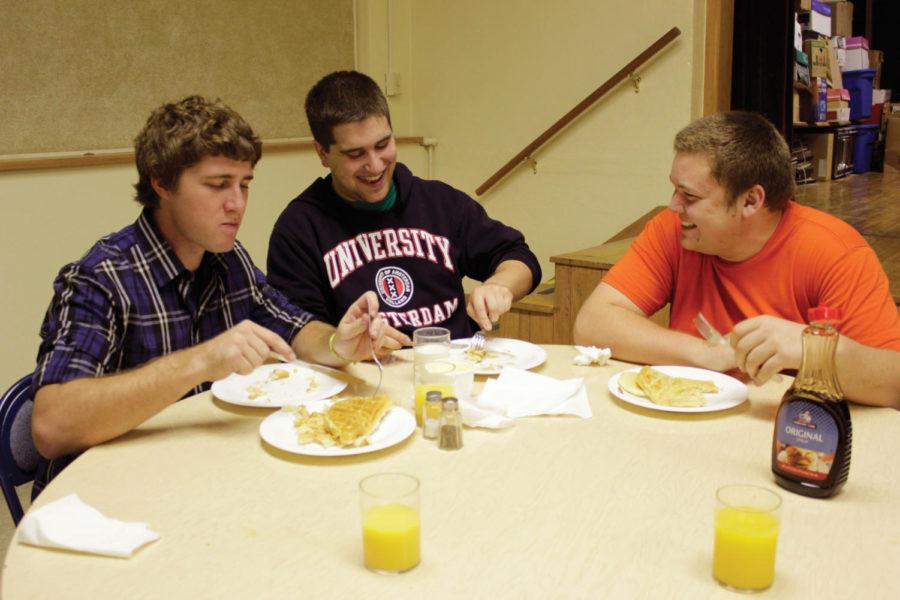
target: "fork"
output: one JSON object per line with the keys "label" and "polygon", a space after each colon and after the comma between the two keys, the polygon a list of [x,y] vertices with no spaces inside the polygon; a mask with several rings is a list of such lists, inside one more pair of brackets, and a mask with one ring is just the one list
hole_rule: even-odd
{"label": "fork", "polygon": [[372,356],[373,360],[378,367],[379,371],[379,376],[378,383],[372,396],[377,396],[379,391],[382,384],[383,376],[383,366],[377,356],[372,339],[371,334],[369,337],[369,343]]}
{"label": "fork", "polygon": [[473,353],[483,357],[485,351],[486,337],[483,330],[480,330],[474,334],[470,341],[469,348],[465,351],[468,353]]}

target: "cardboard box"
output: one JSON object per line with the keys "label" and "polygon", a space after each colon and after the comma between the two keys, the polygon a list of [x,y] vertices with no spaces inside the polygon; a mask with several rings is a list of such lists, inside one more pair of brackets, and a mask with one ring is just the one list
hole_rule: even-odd
{"label": "cardboard box", "polygon": [[804,40],[804,53],[808,56],[810,64],[809,68],[811,78],[828,77],[828,60],[827,45],[825,41],[819,38],[819,39]]}
{"label": "cardboard box", "polygon": [[832,6],[816,0],[812,0],[810,14],[809,28],[825,36],[832,36]]}
{"label": "cardboard box", "polygon": [[875,88],[879,88],[881,83],[880,80],[882,71],[883,57],[883,51],[869,49],[869,60],[870,68],[876,69],[876,73],[873,81],[873,85]]}
{"label": "cardboard box", "polygon": [[827,106],[827,83],[825,78],[813,78],[809,93],[805,99],[806,101],[800,103],[800,116],[801,120],[810,123],[823,122],[826,120]]}
{"label": "cardboard box", "polygon": [[837,52],[834,46],[830,43],[827,44],[828,74],[829,85],[833,88],[843,88],[843,82],[840,68],[837,57]]}
{"label": "cardboard box", "polygon": [[832,35],[849,37],[852,36],[853,6],[852,2],[846,1],[842,1],[831,4],[832,14]]}
{"label": "cardboard box", "polygon": [[816,181],[826,181],[832,179],[832,172],[834,144],[834,133],[820,133],[810,134],[804,133],[802,136],[805,143],[809,149],[812,155],[812,162],[814,169]]}
{"label": "cardboard box", "polygon": [[[885,164],[891,163],[896,168],[900,169],[900,116],[896,113],[892,113],[887,120],[887,125],[885,137]],[[890,161],[887,156],[891,153],[893,157]]]}
{"label": "cardboard box", "polygon": [[846,59],[842,71],[869,69],[869,47],[868,40],[863,37],[852,37],[846,39]]}

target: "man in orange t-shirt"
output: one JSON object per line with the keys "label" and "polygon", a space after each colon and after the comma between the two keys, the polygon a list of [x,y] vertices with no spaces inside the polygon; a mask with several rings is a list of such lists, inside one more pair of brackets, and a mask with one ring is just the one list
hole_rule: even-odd
{"label": "man in orange t-shirt", "polygon": [[[798,369],[801,356],[801,334],[810,307],[825,305],[842,309],[844,319],[836,325],[841,334],[836,360],[840,382],[849,400],[900,408],[897,377],[900,368],[900,317],[889,292],[888,280],[873,250],[855,229],[835,217],[792,201],[794,187],[789,149],[778,131],[760,115],[740,111],[710,115],[692,123],[677,134],[670,178],[675,189],[668,210],[654,217],[581,308],[575,326],[576,343],[610,346],[617,358],[655,364],[687,364],[722,371],[739,368],[761,383],[783,369]],[[718,331],[729,332],[730,345],[710,345],[700,339],[692,320],[701,312]],[[671,302],[669,329],[658,326],[646,317]]]}

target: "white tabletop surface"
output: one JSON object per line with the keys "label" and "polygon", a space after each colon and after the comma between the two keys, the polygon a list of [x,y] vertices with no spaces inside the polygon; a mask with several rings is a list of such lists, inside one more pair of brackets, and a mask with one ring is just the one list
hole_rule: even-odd
{"label": "white tabletop surface", "polygon": [[[605,386],[610,376],[633,365],[613,361],[605,367],[572,367],[573,347],[548,345],[549,361],[535,371],[558,377],[586,377],[593,418],[547,417],[523,419],[507,431],[465,430],[463,450],[446,453],[417,433],[401,445],[372,454],[338,458],[301,457],[269,448],[257,435],[260,420],[273,411],[227,405],[205,393],[177,403],[126,436],[88,451],[47,487],[35,507],[73,492],[111,518],[146,522],[162,536],[129,559],[113,559],[10,544],[2,574],[2,598],[381,598],[736,598],[711,578],[714,493],[723,484],[743,481],[778,490],[784,502],[774,585],[764,598],[900,598],[900,485],[895,464],[900,452],[900,411],[853,406],[853,460],[847,485],[838,496],[823,501],[779,490],[769,469],[774,412],[790,378],[750,389],[750,402],[724,412],[693,415],[665,413],[633,406],[611,396]],[[421,479],[423,533],[421,565],[401,576],[379,576],[362,567],[357,482],[366,475],[388,471],[410,472]],[[384,390],[397,399],[411,396],[412,364],[397,360],[386,369]],[[375,367],[364,363],[349,370],[374,382]]]}

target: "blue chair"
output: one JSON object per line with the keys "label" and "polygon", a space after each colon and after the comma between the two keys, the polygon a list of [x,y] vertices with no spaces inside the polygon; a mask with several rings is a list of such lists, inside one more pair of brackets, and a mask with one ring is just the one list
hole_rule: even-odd
{"label": "blue chair", "polygon": [[0,397],[0,484],[14,523],[17,525],[23,516],[23,509],[16,492],[16,487],[33,480],[40,456],[34,445],[31,429],[33,402],[31,395],[31,385],[32,375],[28,374],[15,383]]}

